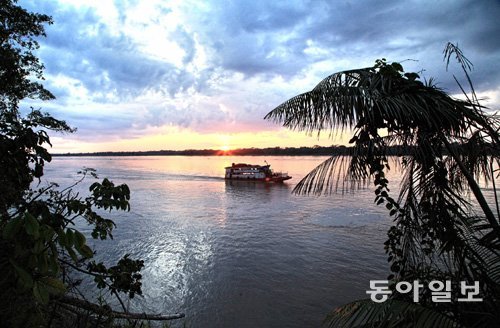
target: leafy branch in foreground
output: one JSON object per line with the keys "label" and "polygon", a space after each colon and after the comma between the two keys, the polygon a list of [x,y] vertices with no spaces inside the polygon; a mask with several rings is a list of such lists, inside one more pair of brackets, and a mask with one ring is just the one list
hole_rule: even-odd
{"label": "leafy branch in foreground", "polygon": [[[0,279],[0,320],[2,326],[17,327],[62,325],[67,326],[85,316],[90,319],[86,323],[78,322],[79,326],[99,326],[112,324],[114,318],[158,320],[168,320],[182,317],[183,313],[170,316],[128,314],[119,294],[125,294],[130,298],[142,294],[142,278],[140,271],[144,265],[142,260],[135,260],[126,255],[116,265],[110,266],[93,261],[94,252],[87,242],[87,237],[78,229],[84,223],[92,228],[91,237],[102,240],[113,237],[114,222],[104,216],[105,211],[129,210],[130,191],[126,184],[118,185],[107,179],[92,184],[86,197],[81,196],[73,190],[88,175],[98,178],[93,169],[86,169],[81,172],[81,178],[72,185],[62,189],[56,184],[41,185],[45,165],[53,159],[45,145],[51,145],[48,131],[70,133],[74,131],[67,123],[32,107],[28,114],[22,115],[27,110],[20,107],[20,102],[26,99],[50,100],[55,98],[39,81],[43,79],[43,65],[33,52],[40,46],[35,38],[45,36],[44,24],[52,24],[51,18],[46,15],[29,12],[17,5],[15,0],[1,1],[0,14],[0,118],[0,265],[2,272]],[[124,312],[112,311],[102,298],[97,305],[76,296],[81,294],[78,288],[81,275],[89,275],[94,278],[97,288],[107,290],[116,297],[123,307]]]}
{"label": "leafy branch in foreground", "polygon": [[[436,310],[447,315],[451,321],[472,327],[477,323],[485,327],[500,320],[497,309],[500,305],[500,226],[498,222],[498,201],[495,202],[496,210],[488,203],[478,182],[482,179],[487,184],[492,184],[496,200],[497,194],[495,180],[500,162],[500,144],[498,136],[500,117],[490,114],[480,105],[468,73],[471,64],[456,46],[448,44],[445,50],[445,59],[449,64],[450,56],[455,54],[465,73],[473,95],[461,100],[452,98],[434,84],[432,79],[424,84],[417,73],[406,73],[400,63],[388,63],[385,59],[377,60],[373,67],[343,71],[325,78],[313,90],[290,99],[267,114],[265,118],[281,123],[288,128],[301,131],[334,134],[337,129],[353,132],[349,154],[335,154],[317,167],[298,183],[294,191],[303,194],[320,194],[366,187],[371,180],[375,186],[375,203],[386,207],[394,223],[390,228],[385,246],[392,273],[389,277],[393,289],[396,282],[417,280],[427,283],[432,280],[479,281],[483,303],[432,303],[429,293],[422,293],[420,305],[413,304],[403,311],[400,303],[391,302],[382,307],[370,302],[355,303],[358,312],[385,309],[374,316],[365,316],[363,320],[346,320],[344,326],[358,327],[385,327],[384,323],[395,319],[389,314],[396,308],[402,316],[420,312],[420,307]],[[392,198],[386,173],[393,165],[403,176],[399,195]],[[394,291],[392,300],[411,302],[408,296]],[[403,151],[398,156],[389,158],[392,146]],[[329,322],[337,322],[334,315]],[[355,313],[338,311],[334,313]]]}

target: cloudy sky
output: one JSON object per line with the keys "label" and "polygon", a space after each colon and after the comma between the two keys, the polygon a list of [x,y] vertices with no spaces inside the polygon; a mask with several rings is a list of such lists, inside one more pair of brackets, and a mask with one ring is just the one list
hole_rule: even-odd
{"label": "cloudy sky", "polygon": [[371,66],[377,58],[386,58],[390,61],[403,61],[406,71],[422,71],[421,76],[437,78],[440,86],[453,94],[458,93],[452,74],[462,76],[455,65],[446,73],[442,52],[447,41],[457,43],[474,64],[473,79],[480,94],[493,110],[500,109],[500,0],[449,1],[367,0],[293,1],[244,0],[236,1],[210,0],[20,0],[18,4],[30,10],[51,15],[55,23],[47,28],[48,37],[42,40],[39,54],[46,67],[46,87],[56,95],[57,99],[39,106],[79,129],[75,134],[53,137],[54,152],[124,150],[195,149],[230,147],[304,146],[342,144],[350,138],[339,136],[333,140],[325,135],[319,139],[283,129],[275,124],[262,120],[265,114],[294,95],[310,90],[324,77],[341,70]]}

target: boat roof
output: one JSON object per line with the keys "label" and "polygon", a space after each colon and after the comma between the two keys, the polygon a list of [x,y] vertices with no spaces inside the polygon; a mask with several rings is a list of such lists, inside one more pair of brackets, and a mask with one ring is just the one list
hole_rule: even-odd
{"label": "boat roof", "polygon": [[265,168],[271,166],[269,165],[257,165],[242,163],[236,163],[238,164],[232,163],[232,165],[227,167],[226,168],[226,169],[235,168]]}

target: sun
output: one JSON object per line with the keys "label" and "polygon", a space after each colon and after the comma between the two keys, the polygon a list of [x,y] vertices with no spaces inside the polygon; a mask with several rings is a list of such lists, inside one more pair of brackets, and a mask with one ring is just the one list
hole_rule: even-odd
{"label": "sun", "polygon": [[222,134],[224,135],[219,135],[219,145],[221,145],[219,148],[220,151],[218,152],[221,153],[223,155],[227,155],[230,153],[231,149],[230,144],[231,146],[231,137],[228,135]]}
{"label": "sun", "polygon": [[225,156],[233,154],[231,152],[231,148],[229,146],[225,145],[220,147],[218,153],[217,151],[217,155],[220,155]]}

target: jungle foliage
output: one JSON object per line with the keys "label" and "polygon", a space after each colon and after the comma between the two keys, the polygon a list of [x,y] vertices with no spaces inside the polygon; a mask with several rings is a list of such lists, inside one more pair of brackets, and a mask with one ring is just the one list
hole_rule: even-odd
{"label": "jungle foliage", "polygon": [[52,24],[51,18],[46,15],[29,12],[17,5],[16,1],[2,0],[0,4],[0,243],[0,323],[6,327],[28,327],[70,324],[72,320],[80,320],[83,308],[90,323],[95,326],[99,321],[110,323],[113,318],[121,316],[104,305],[97,308],[106,310],[98,315],[77,297],[79,283],[82,275],[92,276],[97,289],[106,290],[117,297],[122,305],[123,294],[131,298],[142,293],[140,272],[144,261],[131,259],[127,254],[112,267],[94,260],[95,253],[88,244],[86,236],[76,228],[75,222],[86,223],[92,228],[91,238],[102,240],[111,238],[115,223],[104,216],[106,212],[116,210],[129,211],[130,190],[125,184],[117,185],[107,179],[91,184],[88,196],[81,196],[72,189],[86,177],[98,178],[93,169],[85,169],[80,172],[81,178],[74,185],[63,188],[54,183],[46,184],[41,183],[45,164],[51,161],[51,156],[47,148],[50,144],[49,131],[68,133],[75,131],[65,122],[34,108],[28,110],[20,104],[27,100],[52,100],[55,96],[42,85],[44,67],[35,53],[39,46],[37,38],[45,36],[45,25]]}
{"label": "jungle foliage", "polygon": [[[449,43],[443,52],[447,66],[454,55],[463,70],[470,92],[454,77],[464,94],[465,100],[455,99],[439,88],[433,80],[421,81],[417,73],[405,72],[401,63],[377,60],[373,67],[344,71],[328,76],[311,91],[296,96],[277,107],[265,116],[291,129],[313,133],[335,133],[348,131],[353,133],[348,154],[335,154],[311,171],[294,189],[297,194],[321,194],[360,188],[373,182],[376,204],[385,206],[393,220],[385,245],[391,272],[388,278],[393,293],[387,302],[379,303],[363,300],[352,303],[335,310],[325,319],[325,325],[332,327],[492,327],[500,321],[500,236],[498,195],[494,179],[498,177],[500,143],[499,139],[500,121],[498,115],[491,114],[480,104],[469,75],[472,64],[457,46]],[[429,290],[419,293],[420,303],[414,303],[410,295],[396,292],[395,285],[399,282],[417,280],[427,286],[430,281],[453,281],[455,291],[461,290],[457,283],[463,281],[470,285],[479,281],[482,302],[458,302],[455,295],[450,303],[434,303]],[[397,169],[403,178],[398,195],[391,195],[386,173],[390,169]],[[494,201],[488,203],[479,184],[480,179],[493,192]],[[390,157],[391,146],[406,149],[401,156]]]}

